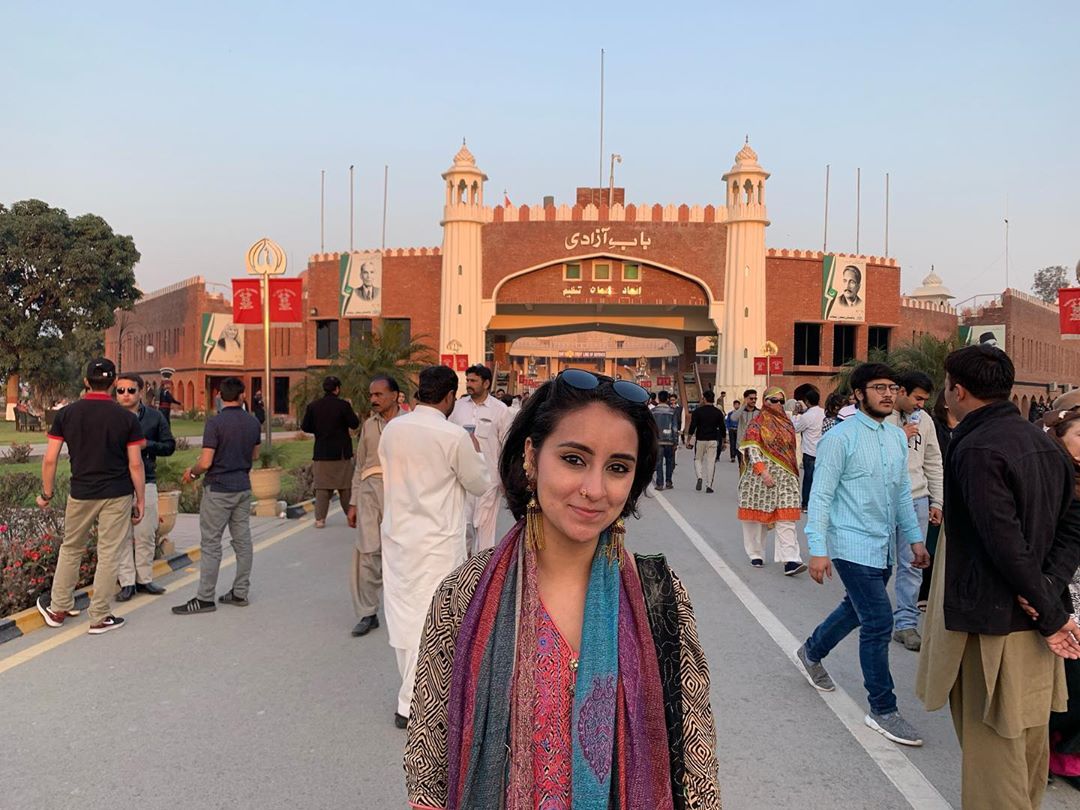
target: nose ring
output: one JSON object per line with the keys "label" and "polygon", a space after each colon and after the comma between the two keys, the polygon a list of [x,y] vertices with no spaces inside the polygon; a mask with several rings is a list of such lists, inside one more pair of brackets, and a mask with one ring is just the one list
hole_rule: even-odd
{"label": "nose ring", "polygon": [[580,491],[581,496],[588,499],[589,493],[587,489],[583,487]]}

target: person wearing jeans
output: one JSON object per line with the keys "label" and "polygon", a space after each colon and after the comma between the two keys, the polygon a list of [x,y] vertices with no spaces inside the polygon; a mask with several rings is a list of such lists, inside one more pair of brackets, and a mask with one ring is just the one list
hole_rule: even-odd
{"label": "person wearing jeans", "polygon": [[891,606],[886,588],[895,559],[894,535],[898,532],[910,546],[915,568],[925,568],[928,560],[912,500],[905,433],[884,420],[891,414],[899,387],[896,374],[885,364],[865,363],[853,370],[851,384],[860,405],[855,415],[831,429],[820,441],[806,532],[810,554],[810,576],[820,584],[836,570],[847,591],[842,602],[815,630],[795,654],[807,681],[820,691],[835,691],[835,685],[821,661],[858,626],[860,660],[870,711],[863,719],[866,725],[892,741],[907,745],[923,745],[919,733],[898,713],[888,661],[888,648],[893,626]]}
{"label": "person wearing jeans", "polygon": [[658,397],[659,403],[652,411],[652,415],[657,426],[659,445],[659,451],[657,459],[655,481],[657,490],[673,489],[673,472],[675,461],[675,452],[678,440],[678,431],[675,411],[669,406],[670,394],[666,391],[660,391]]}
{"label": "person wearing jeans", "polygon": [[[942,519],[943,487],[943,459],[934,422],[924,408],[933,390],[933,381],[923,372],[914,371],[902,374],[899,381],[900,390],[896,398],[895,410],[886,420],[905,432],[908,446],[908,467],[912,488],[912,496],[922,535],[925,539],[930,524],[940,525]],[[893,639],[913,652],[921,650],[921,637],[918,630],[920,614],[918,604],[923,572],[912,565],[910,547],[898,534],[896,538],[897,568],[895,587],[896,602]]]}
{"label": "person wearing jeans", "polygon": [[251,486],[249,472],[258,455],[260,431],[258,420],[242,408],[241,401],[245,386],[239,378],[229,377],[221,382],[220,393],[223,404],[221,413],[209,420],[204,429],[202,451],[196,463],[184,471],[183,484],[189,484],[205,472],[206,481],[200,508],[201,551],[199,588],[197,594],[184,604],[172,608],[173,614],[184,615],[216,611],[216,589],[222,554],[223,531],[228,527],[236,558],[235,578],[231,590],[217,600],[224,605],[247,606],[253,555],[250,530]]}

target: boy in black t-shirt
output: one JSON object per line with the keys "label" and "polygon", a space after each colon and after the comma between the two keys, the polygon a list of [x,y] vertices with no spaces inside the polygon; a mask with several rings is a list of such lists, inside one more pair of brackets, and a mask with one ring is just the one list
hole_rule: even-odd
{"label": "boy in black t-shirt", "polygon": [[85,381],[88,391],[83,398],[59,410],[49,431],[47,448],[42,465],[42,488],[36,504],[46,510],[53,495],[58,460],[62,446],[67,443],[71,469],[71,489],[65,512],[64,532],[50,597],[41,594],[36,605],[49,627],[59,627],[72,612],[80,565],[92,528],[97,523],[97,564],[90,607],[90,634],[101,634],[122,626],[125,619],[109,614],[110,602],[116,590],[118,552],[127,537],[129,525],[141,522],[145,507],[144,472],[141,452],[143,437],[137,417],[117,404],[107,392],[116,380],[116,366],[109,360],[101,357],[88,364]]}

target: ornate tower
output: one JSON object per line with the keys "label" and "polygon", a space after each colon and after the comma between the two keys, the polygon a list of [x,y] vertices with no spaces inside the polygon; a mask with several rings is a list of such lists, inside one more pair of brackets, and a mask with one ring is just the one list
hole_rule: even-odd
{"label": "ornate tower", "polygon": [[463,143],[450,168],[442,176],[445,182],[445,201],[443,218],[442,275],[439,344],[439,354],[466,354],[470,364],[483,363],[485,356],[484,325],[480,316],[480,304],[482,296],[482,261],[481,240],[483,205],[483,189],[487,176],[477,168],[475,158]]}
{"label": "ornate tower", "polygon": [[758,164],[757,155],[747,142],[736,156],[734,166],[723,177],[726,187],[727,227],[727,247],[725,273],[723,319],[720,337],[716,391],[728,391],[729,401],[741,397],[743,389],[763,386],[765,378],[754,374],[753,358],[761,353],[768,337],[766,333],[765,230],[768,223],[765,201],[765,182],[770,175]]}

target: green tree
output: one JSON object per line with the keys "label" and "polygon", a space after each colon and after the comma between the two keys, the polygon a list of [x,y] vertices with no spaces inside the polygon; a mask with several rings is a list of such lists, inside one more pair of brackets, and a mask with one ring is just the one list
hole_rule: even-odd
{"label": "green tree", "polygon": [[115,309],[130,309],[141,294],[136,288],[133,268],[140,258],[132,237],[117,235],[103,218],[89,213],[72,218],[63,210],[32,199],[0,207],[0,281],[6,294],[0,297],[0,378],[18,374],[31,383],[55,381],[59,370],[73,353],[77,355],[88,349],[87,333],[99,333],[113,324]]}
{"label": "green tree", "polygon": [[327,376],[336,376],[342,381],[341,396],[350,400],[358,413],[365,414],[370,410],[368,391],[371,378],[384,373],[395,379],[407,397],[411,397],[419,371],[436,361],[433,350],[421,341],[424,335],[406,341],[402,328],[397,323],[384,323],[366,338],[351,343],[348,349],[334,358],[332,364],[324,368],[310,370],[301,384],[296,387],[292,399],[294,412],[300,417],[307,404],[322,395],[322,381]]}
{"label": "green tree", "polygon": [[1032,287],[1033,293],[1044,302],[1051,304],[1056,304],[1058,290],[1069,285],[1067,267],[1060,265],[1045,267],[1035,272]]}
{"label": "green tree", "polygon": [[[899,372],[920,371],[927,374],[933,381],[935,391],[940,391],[944,385],[944,368],[945,360],[949,353],[961,346],[958,334],[943,340],[927,333],[894,348],[887,352],[872,350],[869,355],[869,362],[883,362]],[[833,382],[836,389],[843,393],[850,393],[850,374],[865,361],[854,360],[848,362],[833,377]]]}

